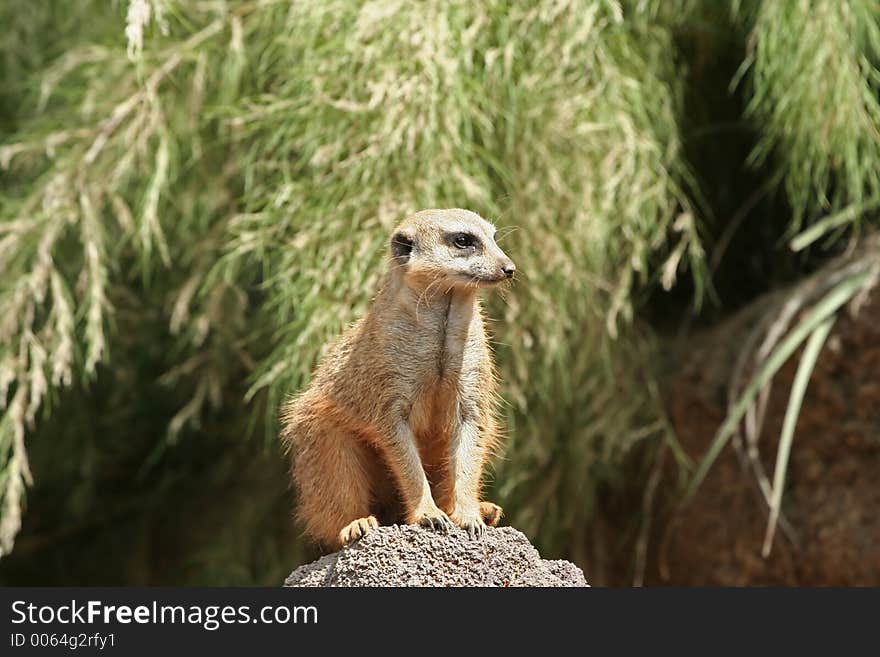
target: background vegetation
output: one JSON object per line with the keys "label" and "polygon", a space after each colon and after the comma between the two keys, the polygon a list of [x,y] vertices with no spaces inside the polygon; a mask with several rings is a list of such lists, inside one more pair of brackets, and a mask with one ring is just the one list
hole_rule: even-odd
{"label": "background vegetation", "polygon": [[[676,371],[670,350],[686,333],[717,321],[764,292],[805,278],[877,223],[880,188],[880,7],[872,0],[741,1],[561,0],[459,2],[383,0],[155,0],[55,2],[0,3],[4,37],[0,45],[0,489],[0,577],[7,583],[273,584],[310,554],[291,522],[285,468],[276,446],[276,411],[282,398],[303,386],[323,346],[361,312],[377,287],[388,230],[406,213],[423,207],[468,207],[496,221],[522,275],[514,289],[490,302],[509,433],[508,450],[495,471],[492,496],[544,552],[587,562],[597,508],[625,482],[645,482],[655,454],[671,452],[692,495],[711,458],[699,467],[680,454],[663,411],[663,379]],[[757,360],[768,367],[716,438],[720,450],[772,375],[777,342],[821,348],[829,318],[876,280],[876,248],[828,283],[800,292],[798,310],[817,306],[813,324],[782,323]],[[647,519],[636,512],[622,534],[637,532]],[[623,534],[602,537],[613,551]],[[775,480],[767,502],[783,489]]]}

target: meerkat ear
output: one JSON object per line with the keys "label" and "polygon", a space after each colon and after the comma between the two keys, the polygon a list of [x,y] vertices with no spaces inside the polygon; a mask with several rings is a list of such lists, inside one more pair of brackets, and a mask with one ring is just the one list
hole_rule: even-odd
{"label": "meerkat ear", "polygon": [[390,248],[392,256],[402,264],[408,261],[412,252],[414,244],[413,238],[402,232],[398,232],[392,236]]}

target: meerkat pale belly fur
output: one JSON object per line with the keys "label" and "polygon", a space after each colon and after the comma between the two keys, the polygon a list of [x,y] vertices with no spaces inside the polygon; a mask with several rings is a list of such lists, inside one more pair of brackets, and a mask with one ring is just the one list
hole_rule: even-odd
{"label": "meerkat pale belly fur", "polygon": [[443,531],[455,524],[476,536],[499,521],[501,508],[480,500],[482,472],[501,437],[496,415],[496,381],[479,299],[480,291],[513,278],[514,264],[495,243],[495,227],[471,211],[455,210],[424,210],[408,217],[392,232],[389,269],[385,283],[366,313],[337,342],[319,364],[310,386],[282,409],[282,439],[292,459],[292,475],[297,492],[298,515],[308,535],[334,549],[361,536],[380,523],[415,523]]}

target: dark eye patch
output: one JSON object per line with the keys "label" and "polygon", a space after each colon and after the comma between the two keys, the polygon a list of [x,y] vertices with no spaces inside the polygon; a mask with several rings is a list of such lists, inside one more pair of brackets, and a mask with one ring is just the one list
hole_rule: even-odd
{"label": "dark eye patch", "polygon": [[450,236],[450,243],[457,248],[462,249],[475,248],[480,245],[479,239],[474,235],[467,233],[455,233]]}

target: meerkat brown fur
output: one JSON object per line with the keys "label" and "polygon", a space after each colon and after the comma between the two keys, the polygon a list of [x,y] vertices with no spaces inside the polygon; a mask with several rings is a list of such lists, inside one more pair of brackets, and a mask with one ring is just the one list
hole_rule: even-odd
{"label": "meerkat brown fur", "polygon": [[482,472],[501,436],[496,418],[495,373],[480,306],[479,292],[513,278],[515,265],[495,243],[495,227],[478,215],[465,209],[419,211],[406,219],[392,232],[388,277],[365,315],[345,332],[320,362],[309,388],[286,404],[282,411],[282,439],[292,459],[292,475],[298,494],[298,515],[308,534],[328,548],[336,549],[383,523],[403,522],[445,531],[455,524],[476,537],[501,518],[501,507],[480,500]]}

